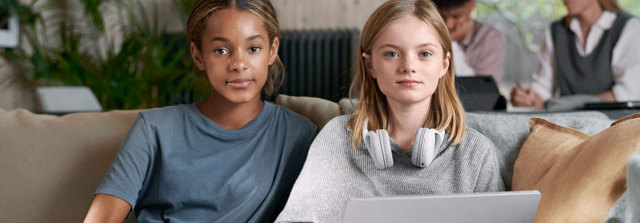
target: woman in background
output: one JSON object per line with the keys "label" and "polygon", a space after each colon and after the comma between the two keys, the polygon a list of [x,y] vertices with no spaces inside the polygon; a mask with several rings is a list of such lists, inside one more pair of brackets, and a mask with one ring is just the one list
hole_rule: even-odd
{"label": "woman in background", "polygon": [[514,106],[544,108],[547,100],[558,96],[579,95],[589,95],[613,101],[621,101],[640,100],[640,89],[636,86],[640,81],[640,42],[638,38],[640,34],[640,20],[622,12],[615,0],[564,0],[568,13],[566,17],[552,23],[550,27],[545,34],[545,39],[540,49],[539,56],[540,63],[538,69],[533,75],[533,81],[531,88],[513,87],[511,94],[511,101]]}

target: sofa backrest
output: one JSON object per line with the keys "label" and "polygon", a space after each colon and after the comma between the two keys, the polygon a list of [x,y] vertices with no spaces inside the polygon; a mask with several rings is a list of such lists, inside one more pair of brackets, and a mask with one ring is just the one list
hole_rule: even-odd
{"label": "sofa backrest", "polygon": [[[0,215],[5,222],[77,222],[82,221],[92,201],[94,192],[110,166],[129,129],[135,120],[139,111],[118,111],[94,113],[79,113],[62,116],[35,114],[22,109],[7,111],[0,109],[0,199]],[[477,130],[492,140],[496,146],[502,176],[506,186],[510,188],[514,163],[520,148],[529,133],[529,118],[536,116],[590,134],[594,134],[608,127],[611,122],[606,115],[596,112],[553,113],[545,114],[515,114],[503,113],[467,113],[467,126]],[[317,98],[280,96],[277,103],[308,117],[321,128],[333,117],[352,111],[351,103],[337,103]]]}
{"label": "sofa backrest", "polygon": [[[500,166],[501,174],[507,190],[510,190],[513,172],[513,167],[521,146],[526,138],[529,134],[529,120],[533,117],[539,117],[569,128],[573,128],[591,135],[599,132],[609,127],[612,121],[604,114],[600,112],[590,111],[582,112],[550,113],[520,113],[498,112],[486,112],[478,113],[470,112],[466,113],[466,120],[467,127],[474,129],[486,136],[494,143],[497,150],[498,159]],[[313,100],[302,97],[294,97],[279,95],[287,100],[282,100],[277,103],[289,108],[320,108],[324,107],[324,109],[308,109],[303,112],[299,112],[300,109],[291,109],[297,112],[308,117],[321,126],[337,115],[329,116],[326,115],[322,116],[316,113],[323,113],[330,109],[330,114],[338,113],[342,115],[353,113],[357,109],[358,103],[357,99],[352,101],[348,99],[343,99],[339,101],[337,111],[335,107],[336,102],[316,98]]]}
{"label": "sofa backrest", "polygon": [[102,180],[126,135],[136,118],[138,111],[117,111],[97,113],[83,113],[71,114],[59,117],[50,115],[34,114],[26,110],[20,109],[9,111],[0,110],[0,215],[5,222],[82,222],[93,199],[93,193]]}

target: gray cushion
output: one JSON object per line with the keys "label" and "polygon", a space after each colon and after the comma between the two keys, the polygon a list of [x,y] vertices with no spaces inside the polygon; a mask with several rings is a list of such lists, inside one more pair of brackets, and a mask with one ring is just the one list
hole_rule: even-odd
{"label": "gray cushion", "polygon": [[513,172],[513,167],[521,147],[529,133],[529,119],[533,117],[539,117],[560,125],[576,129],[590,135],[597,133],[609,127],[612,121],[604,114],[599,112],[580,112],[527,114],[521,113],[489,112],[485,113],[466,113],[466,120],[467,126],[478,131],[492,140],[496,147],[502,177],[505,183],[505,188],[510,191]]}
{"label": "gray cushion", "polygon": [[611,209],[605,223],[631,222],[640,222],[640,154],[635,154],[629,159],[627,166],[627,189]]}

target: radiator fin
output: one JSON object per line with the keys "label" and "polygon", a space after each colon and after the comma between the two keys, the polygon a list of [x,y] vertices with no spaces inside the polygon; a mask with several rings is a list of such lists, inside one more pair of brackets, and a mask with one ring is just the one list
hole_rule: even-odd
{"label": "radiator fin", "polygon": [[355,70],[357,47],[360,33],[356,30],[322,31],[281,31],[280,42],[279,55],[285,67],[285,77],[283,85],[280,90],[280,94],[285,94],[293,96],[305,96],[318,97],[338,102],[342,98],[347,97],[350,83]]}

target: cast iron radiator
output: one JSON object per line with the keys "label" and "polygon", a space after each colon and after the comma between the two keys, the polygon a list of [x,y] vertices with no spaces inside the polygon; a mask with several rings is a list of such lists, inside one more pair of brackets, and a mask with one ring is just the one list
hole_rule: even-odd
{"label": "cast iron radiator", "polygon": [[279,55],[285,67],[285,78],[279,93],[294,96],[309,96],[322,98],[337,102],[340,98],[347,97],[351,79],[356,67],[356,51],[360,33],[356,30],[340,30],[336,31],[332,30],[319,31],[281,31],[280,42]]}

